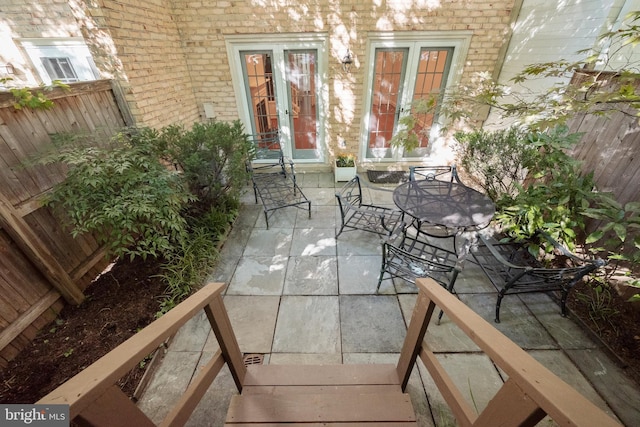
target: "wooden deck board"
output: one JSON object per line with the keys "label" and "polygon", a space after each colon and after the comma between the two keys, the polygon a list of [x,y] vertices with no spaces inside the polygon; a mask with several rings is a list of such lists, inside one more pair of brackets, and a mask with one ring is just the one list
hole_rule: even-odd
{"label": "wooden deck board", "polygon": [[415,425],[416,418],[409,395],[402,392],[395,364],[379,365],[248,365],[242,395],[233,397],[228,410],[226,424],[235,425],[246,423],[264,423],[268,424],[287,423],[319,423],[326,425],[333,423],[357,423],[373,423],[370,425],[390,425],[386,423],[401,423],[398,425]]}
{"label": "wooden deck board", "polygon": [[348,385],[344,386],[322,385],[306,386],[308,385],[296,386],[276,386],[272,385],[266,386],[244,386],[242,393],[243,395],[266,394],[278,395],[285,394],[319,394],[326,393],[328,394],[345,393],[368,394],[401,392],[400,385]]}
{"label": "wooden deck board", "polygon": [[400,383],[395,365],[389,364],[377,364],[373,365],[254,365],[248,366],[244,386],[266,386],[273,385],[277,386],[326,385],[399,385]]}
{"label": "wooden deck board", "polygon": [[415,414],[408,394],[396,393],[362,394],[296,394],[274,395],[264,394],[233,396],[229,406],[226,423],[252,423],[339,422],[416,422]]}

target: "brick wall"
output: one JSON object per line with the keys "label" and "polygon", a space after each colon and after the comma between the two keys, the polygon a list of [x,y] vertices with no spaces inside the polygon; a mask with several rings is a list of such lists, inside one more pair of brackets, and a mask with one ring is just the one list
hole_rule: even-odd
{"label": "brick wall", "polygon": [[15,83],[33,86],[39,83],[38,77],[31,69],[31,65],[16,41],[20,38],[49,38],[84,37],[102,77],[115,79],[119,84],[137,124],[143,126],[160,127],[174,123],[183,123],[187,126],[200,119],[178,30],[172,15],[169,1],[137,0],[116,1],[48,0],[29,1],[21,0],[3,0],[0,7],[0,64],[11,63],[16,71],[14,78]]}
{"label": "brick wall", "polygon": [[109,71],[119,81],[132,113],[140,126],[160,127],[174,123],[181,123],[189,126],[199,119],[193,88],[182,48],[182,44],[179,32],[172,15],[171,2],[163,0],[147,0],[143,2],[136,0],[103,0],[99,2],[80,3],[76,10],[76,15],[88,17],[82,23],[83,34],[93,49],[98,68]]}
{"label": "brick wall", "polygon": [[[322,32],[329,35],[329,101],[328,111],[333,112],[341,103],[341,93],[351,93],[356,98],[346,103],[354,105],[353,118],[363,117],[364,75],[365,52],[368,31],[441,31],[464,30],[473,32],[469,53],[465,61],[464,77],[480,71],[493,72],[499,59],[500,50],[507,39],[514,0],[487,1],[481,0],[456,1],[452,0],[403,2],[397,1],[348,0],[337,2],[322,0],[311,2],[291,1],[277,2],[234,1],[174,0],[174,14],[183,42],[183,47],[199,106],[204,102],[214,102],[216,112],[221,119],[235,119],[238,115],[225,44],[225,36],[241,34]],[[360,123],[343,124],[341,116],[331,115],[328,119],[329,135],[341,134],[347,141],[358,141]],[[346,80],[341,74],[340,55],[344,55],[342,45],[347,42],[356,59],[356,67]],[[335,147],[338,141],[329,139],[329,145]],[[337,78],[344,80],[338,85],[334,84]],[[354,146],[348,146],[350,152],[358,149]]]}
{"label": "brick wall", "polygon": [[[226,35],[286,33],[326,33],[329,41],[328,111],[333,112],[345,101],[342,94],[349,93],[352,98],[346,101],[353,106],[353,122],[347,127],[343,118],[336,114],[326,118],[332,135],[340,133],[346,140],[357,141],[363,112],[365,51],[368,33],[374,31],[443,31],[464,30],[473,32],[462,81],[478,70],[493,73],[510,30],[511,10],[515,0],[469,0],[462,2],[455,0],[420,0],[412,2],[393,1],[351,0],[336,2],[321,0],[307,3],[298,1],[268,2],[216,0],[91,0],[46,0],[29,2],[24,10],[25,0],[5,0],[0,12],[11,11],[8,21],[13,37],[76,36],[82,34],[92,50],[96,63],[105,77],[114,77],[120,82],[133,114],[140,124],[157,127],[176,122],[188,124],[203,117],[203,102],[213,102],[218,120],[232,120],[238,118],[238,113],[225,42]],[[356,58],[355,67],[346,79],[341,71],[340,59],[346,43]]]}

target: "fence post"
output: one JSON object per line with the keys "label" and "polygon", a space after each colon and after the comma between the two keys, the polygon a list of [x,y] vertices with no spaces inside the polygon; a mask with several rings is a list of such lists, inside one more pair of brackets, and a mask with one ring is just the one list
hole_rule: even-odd
{"label": "fence post", "polygon": [[16,243],[29,259],[47,279],[54,288],[57,289],[67,302],[74,304],[80,304],[85,298],[84,294],[76,285],[55,258],[48,253],[45,246],[39,238],[16,211],[4,195],[0,194],[0,225],[3,225],[7,233]]}

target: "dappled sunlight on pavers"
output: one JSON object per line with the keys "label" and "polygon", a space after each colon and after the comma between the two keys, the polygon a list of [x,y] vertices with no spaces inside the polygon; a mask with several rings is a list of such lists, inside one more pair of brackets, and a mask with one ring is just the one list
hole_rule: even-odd
{"label": "dappled sunlight on pavers", "polygon": [[309,256],[325,255],[336,256],[336,247],[335,230],[332,228],[306,228],[304,229],[295,229],[293,233],[290,255],[294,256],[298,255]]}
{"label": "dappled sunlight on pavers", "polygon": [[[254,209],[252,196],[243,198],[249,205],[241,208],[241,215],[223,248],[217,269],[209,276],[229,283],[224,299],[242,353],[263,353],[265,364],[311,364],[396,363],[417,298],[416,285],[400,280],[384,280],[378,294],[376,290],[382,258],[382,236],[362,231],[344,232],[335,240],[336,226],[341,221],[335,202],[335,187],[332,174],[306,174],[298,181],[312,204],[312,217],[296,208],[281,209],[271,218],[269,231],[259,209]],[[506,296],[502,305],[500,325],[493,323],[497,292],[478,266],[466,261],[454,287],[460,299],[482,317],[594,401],[611,411],[599,396],[603,396],[619,411],[626,411],[628,419],[640,419],[640,415],[634,406],[640,395],[624,374],[570,319],[561,317],[558,304],[545,294]],[[437,325],[437,310],[427,330],[425,341],[475,410],[481,411],[505,380],[490,359],[445,315]],[[206,334],[207,318],[201,316],[184,326],[184,334],[177,337],[142,398],[141,405],[155,416],[163,412],[164,399],[175,398],[202,366],[219,347],[212,333]],[[411,375],[407,389],[421,426],[455,426],[451,412],[422,363],[418,362]],[[231,395],[237,393],[226,367],[210,388],[187,425],[221,425]],[[391,192],[375,196],[382,203]]]}

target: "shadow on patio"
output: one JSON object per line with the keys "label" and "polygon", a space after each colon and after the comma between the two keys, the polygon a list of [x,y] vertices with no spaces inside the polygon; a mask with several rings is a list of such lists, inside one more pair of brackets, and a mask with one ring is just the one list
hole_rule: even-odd
{"label": "shadow on patio", "polygon": [[[312,219],[307,218],[307,212],[291,208],[284,209],[274,216],[268,231],[259,207],[254,204],[253,194],[247,193],[241,214],[222,252],[220,262],[209,281],[229,283],[223,299],[242,353],[263,355],[265,364],[329,364],[396,363],[417,296],[414,286],[393,286],[390,280],[384,281],[379,294],[375,293],[381,260],[381,245],[378,235],[358,231],[348,232],[335,239],[337,212],[334,194],[341,183],[334,184],[332,174],[299,173],[299,182],[312,204]],[[609,358],[571,319],[561,317],[559,306],[544,293],[506,296],[500,324],[493,323],[496,291],[477,265],[467,262],[456,283],[459,299],[605,412],[629,426],[640,424],[640,412],[635,403],[640,400],[640,394],[636,387]],[[161,421],[198,372],[219,347],[203,313],[190,320],[173,339],[137,405],[155,422]],[[505,382],[505,376],[477,346],[445,316],[440,325],[429,326],[426,340],[461,391],[479,413]],[[417,414],[419,426],[455,425],[451,412],[422,363],[418,362],[418,369],[414,369],[407,389]],[[187,424],[193,426],[222,425],[231,396],[238,393],[226,366],[202,399]],[[392,206],[391,193],[384,193],[389,198],[372,201],[378,204]]]}

